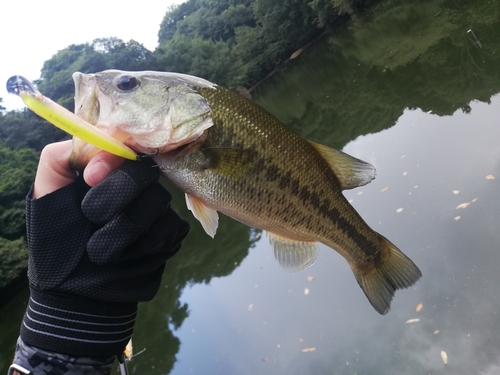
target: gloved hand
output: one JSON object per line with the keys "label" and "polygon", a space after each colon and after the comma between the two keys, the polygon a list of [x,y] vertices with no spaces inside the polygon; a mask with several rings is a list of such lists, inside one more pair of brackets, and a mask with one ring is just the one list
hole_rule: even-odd
{"label": "gloved hand", "polygon": [[127,162],[95,187],[89,188],[80,177],[75,182],[38,199],[27,198],[27,234],[30,257],[28,273],[31,295],[21,330],[21,338],[26,344],[53,352],[84,356],[111,356],[122,352],[132,333],[138,302],[150,300],[158,290],[166,260],[176,253],[188,231],[188,225],[170,207],[171,195],[158,184],[159,170],[147,159],[140,162]]}

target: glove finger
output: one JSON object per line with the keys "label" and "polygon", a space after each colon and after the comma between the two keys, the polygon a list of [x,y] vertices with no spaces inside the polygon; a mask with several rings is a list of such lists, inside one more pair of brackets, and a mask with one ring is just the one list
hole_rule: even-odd
{"label": "glove finger", "polygon": [[145,189],[152,184],[157,182],[159,178],[159,170],[150,158],[146,158],[139,161],[126,161],[121,167],[114,171],[103,181],[91,189],[85,196],[82,202],[82,211],[87,218],[94,223],[99,225],[103,225],[124,210],[127,205]]}
{"label": "glove finger", "polygon": [[159,184],[155,184],[147,189],[134,200],[129,205],[124,211],[115,217],[100,229],[95,232],[87,243],[87,251],[91,261],[98,264],[105,264],[111,262],[118,262],[123,252],[126,248],[137,240],[141,234],[147,233],[151,225],[160,217],[164,216],[168,210],[171,197],[169,193],[163,188]]}
{"label": "glove finger", "polygon": [[82,214],[79,208],[81,200],[79,185],[81,181],[77,181],[52,193],[37,199],[26,198],[26,220],[28,247],[30,251],[28,273],[31,285],[43,289],[50,289],[55,287],[65,280],[77,267],[85,253],[85,245],[91,233],[91,224]]}
{"label": "glove finger", "polygon": [[188,222],[181,218],[170,206],[166,214],[154,222],[151,226],[150,230],[146,233],[141,235],[133,245],[128,247],[124,252],[120,261],[139,258],[148,255],[159,253],[172,253],[173,256],[180,247],[183,240],[186,236],[189,230],[189,226]]}

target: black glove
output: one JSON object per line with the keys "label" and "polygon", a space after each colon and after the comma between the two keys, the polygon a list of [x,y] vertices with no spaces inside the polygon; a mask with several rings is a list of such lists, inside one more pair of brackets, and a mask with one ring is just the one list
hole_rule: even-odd
{"label": "black glove", "polygon": [[188,225],[170,207],[171,195],[158,184],[159,170],[147,159],[140,162],[127,162],[91,190],[80,176],[76,182],[38,199],[27,198],[27,232],[30,257],[28,272],[31,296],[21,329],[21,338],[26,344],[50,351],[81,356],[109,356],[122,352],[132,333],[138,302],[150,300],[158,290],[166,260],[176,253],[188,231]]}

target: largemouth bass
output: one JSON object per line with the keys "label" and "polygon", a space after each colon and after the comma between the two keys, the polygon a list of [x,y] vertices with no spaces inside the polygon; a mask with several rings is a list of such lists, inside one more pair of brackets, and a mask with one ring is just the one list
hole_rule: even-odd
{"label": "largemouth bass", "polygon": [[[357,281],[372,305],[379,313],[386,314],[396,290],[409,287],[421,277],[421,273],[415,264],[387,239],[370,228],[342,195],[342,190],[368,184],[375,176],[375,168],[369,164],[344,153],[305,139],[288,129],[277,119],[259,106],[236,93],[197,77],[173,73],[149,72],[126,72],[112,70],[94,74],[74,73],[74,79],[76,88],[75,111],[78,116],[108,132],[136,151],[152,155],[165,177],[185,193],[188,206],[208,234],[213,237],[217,229],[219,211],[249,226],[265,230],[270,240],[276,259],[286,272],[295,272],[312,264],[317,257],[316,242],[320,242],[340,253],[347,261],[353,271]],[[93,154],[92,148],[76,139],[72,159],[75,165],[82,167]]]}

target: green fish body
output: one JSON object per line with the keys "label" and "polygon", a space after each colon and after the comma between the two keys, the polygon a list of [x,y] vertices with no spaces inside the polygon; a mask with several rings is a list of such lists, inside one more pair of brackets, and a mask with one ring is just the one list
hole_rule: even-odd
{"label": "green fish body", "polygon": [[[340,253],[350,265],[358,282],[374,308],[381,314],[387,314],[395,290],[409,287],[421,277],[420,269],[392,243],[369,227],[344,197],[341,191],[369,183],[375,176],[375,169],[369,164],[341,152],[307,140],[286,128],[280,121],[256,104],[233,92],[195,77],[179,75],[180,81],[171,82],[174,73],[156,73],[158,78],[169,74],[169,82],[161,81],[165,87],[175,88],[177,101],[182,97],[182,92],[187,86],[191,99],[178,108],[195,115],[181,121],[189,129],[189,136],[176,137],[183,140],[178,146],[161,150],[154,158],[166,178],[185,192],[188,206],[210,236],[214,237],[217,227],[219,211],[249,226],[266,231],[280,266],[287,272],[295,272],[312,264],[317,257],[316,242],[320,242]],[[132,77],[143,82],[147,76],[155,76],[155,72],[130,72],[108,71],[97,74],[105,75],[108,79],[100,82],[96,79],[99,90],[109,95],[121,76]],[[130,146],[144,152],[155,148],[152,142],[146,145],[135,140],[128,142]],[[87,109],[84,102],[80,107],[95,116],[94,122],[98,127],[103,123],[95,113],[95,106]],[[120,96],[122,103],[135,100],[122,92]],[[120,120],[122,124],[127,121],[125,111]],[[130,124],[125,126],[120,125],[121,130],[133,128]],[[149,109],[147,104],[143,104],[145,112]],[[114,127],[118,120],[110,120]],[[82,117],[91,118],[83,112]]]}

